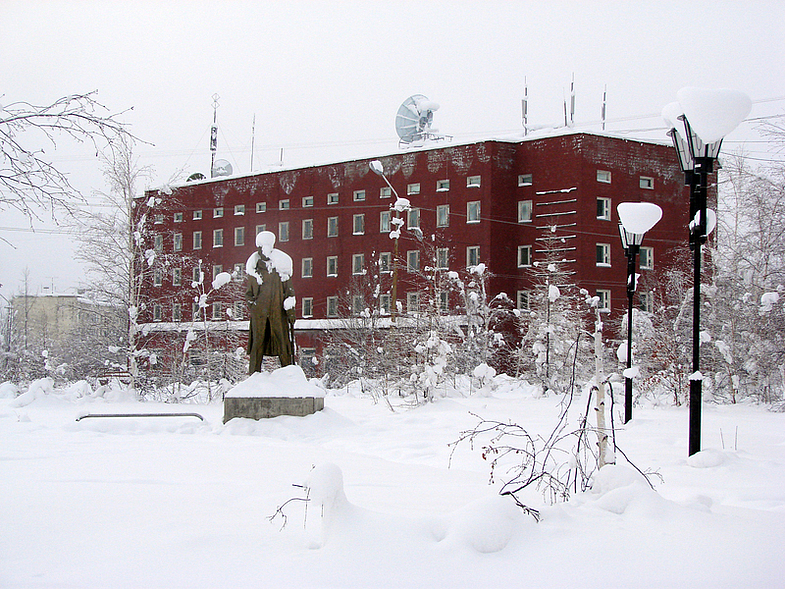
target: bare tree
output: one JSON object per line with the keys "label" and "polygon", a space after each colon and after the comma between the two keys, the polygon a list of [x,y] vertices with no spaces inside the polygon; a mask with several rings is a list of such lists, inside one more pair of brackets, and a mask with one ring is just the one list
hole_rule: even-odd
{"label": "bare tree", "polygon": [[44,147],[49,146],[56,149],[58,139],[67,138],[81,143],[88,142],[100,153],[107,144],[111,145],[119,137],[130,137],[125,124],[116,120],[122,113],[108,114],[108,109],[96,100],[97,90],[86,94],[76,94],[63,97],[48,105],[38,105],[20,101],[0,106],[0,150],[2,154],[0,165],[0,210],[11,208],[21,211],[30,219],[37,218],[36,209],[52,210],[60,206],[70,211],[74,202],[80,198],[66,175],[55,167],[48,159]]}

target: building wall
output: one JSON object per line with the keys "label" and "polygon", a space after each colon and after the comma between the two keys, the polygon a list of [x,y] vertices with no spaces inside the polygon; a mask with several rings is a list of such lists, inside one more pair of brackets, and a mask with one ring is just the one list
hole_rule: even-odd
{"label": "building wall", "polygon": [[[405,152],[379,158],[394,189],[420,211],[422,237],[450,250],[450,269],[466,269],[468,248],[479,247],[479,258],[495,275],[491,283],[491,295],[505,291],[514,301],[518,291],[532,288],[531,271],[518,265],[518,246],[531,246],[536,261],[543,236],[556,235],[564,245],[562,254],[579,285],[591,291],[610,288],[613,317],[626,310],[626,263],[620,243],[616,207],[622,201],[651,201],[663,206],[663,219],[647,236],[644,245],[655,247],[655,267],[667,262],[674,248],[686,242],[688,195],[672,147],[584,133],[569,134],[515,142],[490,141]],[[160,236],[162,285],[146,284],[143,294],[150,302],[140,316],[140,322],[172,322],[172,303],[180,302],[182,321],[191,321],[191,302],[196,291],[190,285],[193,266],[201,259],[209,282],[214,268],[227,271],[244,264],[254,249],[254,236],[262,227],[278,235],[277,247],[294,258],[293,283],[298,296],[298,317],[302,317],[302,298],[313,299],[313,319],[327,317],[327,300],[358,279],[352,268],[353,254],[363,254],[367,271],[381,252],[393,252],[394,242],[380,227],[380,214],[389,210],[396,197],[382,195],[386,182],[370,170],[368,159],[354,161],[188,184],[167,193],[151,190],[145,197],[160,200],[147,214],[153,219],[152,232]],[[407,252],[423,248],[414,232],[404,229],[398,247],[404,267],[399,271],[398,299],[405,304],[407,292],[422,288],[422,282],[405,268]],[[225,289],[214,298],[230,305],[241,297],[242,284],[237,283],[233,293]],[[610,266],[597,266],[596,244],[610,244]],[[518,202],[532,201],[532,219],[518,222]],[[438,206],[449,205],[449,227],[435,226]],[[597,218],[597,197],[609,199],[609,218]],[[328,257],[338,257],[337,276],[327,276]],[[480,204],[480,220],[468,220],[470,202]],[[302,259],[312,259],[312,277],[302,277]],[[364,215],[364,231],[355,235],[353,216]],[[304,220],[312,221],[313,238],[303,239]],[[172,285],[173,268],[181,267],[182,286]],[[213,247],[213,232],[223,229],[223,245]],[[327,235],[331,219],[337,219],[338,236]],[[390,289],[391,274],[382,275],[382,292]],[[194,248],[194,232],[201,232],[202,248]],[[234,234],[239,227],[244,238],[235,245]],[[182,251],[172,251],[176,239],[181,239]],[[641,177],[650,179],[651,188],[642,188]],[[280,229],[288,222],[288,241]],[[521,175],[531,176],[531,182],[518,181]],[[598,171],[602,172],[608,182],[598,181]],[[409,194],[413,185],[419,185],[419,193]],[[155,304],[161,312],[154,317]],[[421,256],[421,268],[428,262]]]}

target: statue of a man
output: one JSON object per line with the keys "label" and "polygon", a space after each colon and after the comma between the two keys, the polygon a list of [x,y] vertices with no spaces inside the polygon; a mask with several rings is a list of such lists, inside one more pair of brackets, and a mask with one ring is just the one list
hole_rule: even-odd
{"label": "statue of a man", "polygon": [[268,231],[262,231],[255,237],[258,250],[249,257],[246,263],[247,282],[246,299],[249,307],[250,323],[248,344],[249,362],[249,374],[261,371],[263,356],[278,356],[282,367],[293,363],[294,346],[295,296],[290,280],[293,273],[293,262],[289,255],[275,248],[275,235]]}

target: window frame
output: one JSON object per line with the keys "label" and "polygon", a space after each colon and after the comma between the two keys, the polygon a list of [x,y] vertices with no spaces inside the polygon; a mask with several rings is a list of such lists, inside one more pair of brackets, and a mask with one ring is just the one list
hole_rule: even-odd
{"label": "window frame", "polygon": [[[611,267],[611,245],[608,243],[595,243],[595,250],[596,256],[595,258],[597,267]],[[599,255],[602,250],[603,254]]]}
{"label": "window frame", "polygon": [[[612,200],[610,197],[598,196],[596,199],[596,218],[599,220],[603,220],[612,221]],[[601,212],[601,205],[603,210]]]}
{"label": "window frame", "polygon": [[356,276],[365,274],[365,257],[364,253],[356,253],[352,255],[352,275]]}
{"label": "window frame", "polygon": [[[518,245],[517,264],[517,268],[528,268],[533,266],[532,261],[533,249],[532,245]],[[522,253],[527,251],[526,258],[527,262],[523,264],[522,257]]]}
{"label": "window frame", "polygon": [[301,260],[301,278],[313,278],[313,257],[303,257]]}
{"label": "window frame", "polygon": [[223,228],[213,229],[213,243],[212,248],[222,248],[224,244],[223,233]]}
{"label": "window frame", "polygon": [[473,176],[467,176],[466,181],[466,188],[481,188],[481,175],[475,175]]}
{"label": "window frame", "polygon": [[466,218],[466,224],[476,224],[481,222],[481,200],[477,200],[473,201],[467,201]]}
{"label": "window frame", "polygon": [[441,204],[436,206],[436,228],[445,228],[449,227],[450,215],[450,204]]}
{"label": "window frame", "polygon": [[[326,256],[326,277],[338,277],[338,255],[332,256]],[[332,267],[332,274],[331,271],[331,265]]]}
{"label": "window frame", "polygon": [[420,270],[420,250],[408,250],[406,256],[406,268],[407,272],[412,273],[418,273]]}
{"label": "window frame", "polygon": [[241,247],[245,245],[245,226],[234,227],[234,247]]}
{"label": "window frame", "polygon": [[518,174],[518,187],[524,187],[533,185],[533,174],[529,173],[525,174]]}
{"label": "window frame", "polygon": [[357,213],[353,214],[352,223],[353,235],[365,235],[365,213]]}
{"label": "window frame", "polygon": [[337,216],[327,217],[327,238],[333,238],[338,237],[339,233],[339,217]]}
{"label": "window frame", "polygon": [[278,225],[278,231],[277,242],[288,242],[290,239],[290,221],[280,221]]}

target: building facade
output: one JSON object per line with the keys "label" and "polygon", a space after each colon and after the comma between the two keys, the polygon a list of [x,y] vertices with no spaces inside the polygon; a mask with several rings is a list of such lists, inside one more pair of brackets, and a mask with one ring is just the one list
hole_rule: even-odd
{"label": "building facade", "polygon": [[[270,230],[278,236],[276,246],[293,257],[298,319],[296,326],[300,346],[313,347],[312,331],[323,321],[362,309],[344,293],[371,274],[379,277],[375,302],[385,313],[396,309],[393,290],[402,313],[416,313],[427,295],[422,273],[433,268],[459,271],[483,263],[490,271],[489,293],[506,293],[519,309],[526,309],[534,284],[532,268],[550,259],[557,259],[577,285],[600,297],[601,307],[612,317],[626,311],[626,261],[619,236],[616,206],[621,202],[653,202],[663,207],[663,220],[647,234],[639,260],[641,273],[669,263],[676,249],[685,243],[689,197],[672,146],[601,135],[571,132],[559,135],[515,141],[488,141],[415,150],[374,158],[191,183],[171,189],[148,191],[136,210],[152,255],[137,264],[151,275],[142,288],[139,321],[154,347],[185,336],[186,324],[197,319],[221,324],[223,329],[248,333],[243,298],[244,268],[259,230]],[[229,287],[209,296],[206,308],[195,302],[202,288],[210,290],[209,280],[220,272],[232,272],[236,279]],[[372,160],[379,159],[392,188],[369,168]],[[431,293],[447,311],[451,303],[449,294]],[[410,202],[409,210],[395,211],[396,194]],[[402,220],[400,239],[391,239],[398,217]],[[641,307],[648,305],[646,292],[639,294]]]}

